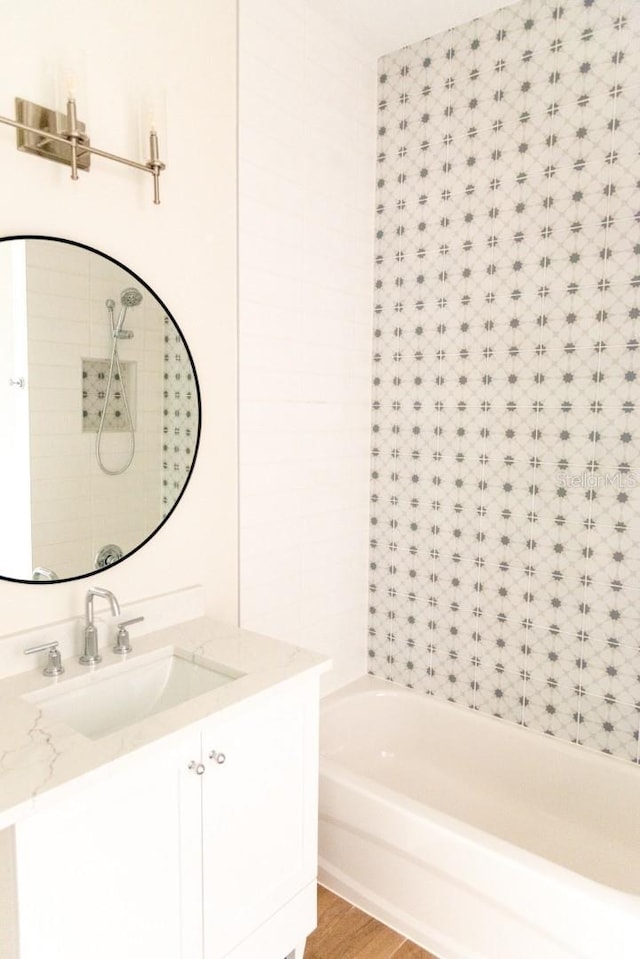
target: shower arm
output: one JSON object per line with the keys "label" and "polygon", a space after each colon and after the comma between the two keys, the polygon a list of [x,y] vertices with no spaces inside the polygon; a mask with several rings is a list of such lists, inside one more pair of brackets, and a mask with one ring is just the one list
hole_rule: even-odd
{"label": "shower arm", "polygon": [[[71,179],[78,180],[78,167],[90,171],[90,155],[98,156],[150,174],[154,181],[154,204],[160,204],[159,177],[166,166],[159,158],[158,135],[153,127],[149,135],[150,159],[144,164],[91,146],[89,138],[84,131],[84,124],[77,122],[76,105],[74,98],[68,98],[66,115],[19,98],[15,98],[16,120],[0,115],[0,123],[13,127],[18,131],[18,149],[71,166]],[[35,120],[40,125],[24,122],[25,118]],[[68,149],[63,152],[60,147],[63,143]],[[51,132],[55,129],[61,132]]]}

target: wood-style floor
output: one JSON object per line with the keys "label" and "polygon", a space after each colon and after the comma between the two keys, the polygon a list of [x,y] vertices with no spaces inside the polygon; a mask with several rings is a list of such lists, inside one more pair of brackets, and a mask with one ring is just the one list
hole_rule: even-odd
{"label": "wood-style floor", "polygon": [[303,959],[437,959],[432,955],[323,887],[318,885],[318,927],[308,939]]}

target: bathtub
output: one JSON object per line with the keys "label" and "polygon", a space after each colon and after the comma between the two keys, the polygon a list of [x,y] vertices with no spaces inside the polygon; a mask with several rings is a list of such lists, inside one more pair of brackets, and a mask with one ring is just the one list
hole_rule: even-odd
{"label": "bathtub", "polygon": [[443,959],[640,959],[640,769],[635,766],[370,677],[364,677],[324,699],[321,708],[319,881]]}

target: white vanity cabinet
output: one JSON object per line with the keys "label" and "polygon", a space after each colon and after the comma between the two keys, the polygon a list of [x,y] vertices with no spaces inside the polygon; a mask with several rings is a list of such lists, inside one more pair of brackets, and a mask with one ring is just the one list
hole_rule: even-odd
{"label": "white vanity cabinet", "polygon": [[284,959],[315,926],[315,887],[317,849],[318,681],[314,674],[294,678],[211,716],[163,749],[162,741],[112,764],[109,776],[104,768],[95,782],[69,791],[69,796],[15,824],[20,959],[142,959]]}
{"label": "white vanity cabinet", "polygon": [[132,757],[102,769],[96,780],[87,785],[80,782],[14,826],[19,951],[15,959],[80,959],[89,955],[97,959],[152,956],[156,959],[173,959],[181,955],[180,872],[182,854],[179,827],[180,800],[177,767],[180,751],[168,750],[162,755]]}
{"label": "white vanity cabinet", "polygon": [[[184,846],[188,856],[196,848],[201,851],[201,870],[186,862],[182,873],[201,878],[202,912],[202,946],[196,945],[191,934],[197,927],[195,914],[188,926],[189,942],[185,944],[185,959],[202,955],[206,959],[283,959],[315,926],[317,854],[318,730],[318,687],[316,679],[292,682],[213,720],[202,732],[200,753],[184,764],[191,782],[183,782],[183,792],[190,794],[183,807],[187,811],[201,798],[201,839],[193,836]],[[198,898],[195,890],[186,890],[185,911]],[[193,821],[186,821],[182,827],[191,834]]]}

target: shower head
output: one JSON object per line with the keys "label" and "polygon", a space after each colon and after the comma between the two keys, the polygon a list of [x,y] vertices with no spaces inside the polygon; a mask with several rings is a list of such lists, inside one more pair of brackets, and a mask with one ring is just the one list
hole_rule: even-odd
{"label": "shower head", "polygon": [[135,288],[131,287],[124,289],[121,293],[120,298],[121,308],[117,323],[113,329],[113,336],[117,338],[131,338],[134,334],[130,331],[124,331],[123,327],[127,309],[136,307],[141,303],[143,298],[141,292]]}
{"label": "shower head", "polygon": [[130,308],[138,306],[142,301],[143,297],[139,290],[132,287],[130,288],[125,288],[122,292],[120,298],[121,305],[126,308]]}
{"label": "shower head", "polygon": [[105,303],[107,310],[111,312],[115,309],[115,301],[112,299],[106,299]]}

